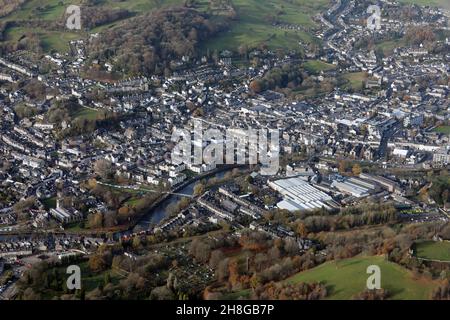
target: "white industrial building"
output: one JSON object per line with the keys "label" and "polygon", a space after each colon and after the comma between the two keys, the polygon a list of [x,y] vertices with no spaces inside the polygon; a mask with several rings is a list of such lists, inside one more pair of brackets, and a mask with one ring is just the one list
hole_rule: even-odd
{"label": "white industrial building", "polygon": [[330,196],[314,187],[306,181],[298,177],[287,179],[268,182],[270,187],[283,195],[284,199],[277,204],[277,208],[293,211],[310,210],[324,208],[329,210],[333,208],[326,202],[333,200]]}
{"label": "white industrial building", "polygon": [[369,194],[370,189],[365,187],[349,181],[338,181],[336,180],[330,185],[335,188],[341,192],[358,198],[368,196]]}

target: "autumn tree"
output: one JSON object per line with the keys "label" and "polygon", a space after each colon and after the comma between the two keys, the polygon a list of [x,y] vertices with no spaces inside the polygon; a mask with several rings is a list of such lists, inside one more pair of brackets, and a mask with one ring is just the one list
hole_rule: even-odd
{"label": "autumn tree", "polygon": [[353,175],[358,176],[362,173],[362,171],[361,166],[357,163],[353,165],[352,170]]}
{"label": "autumn tree", "polygon": [[112,163],[109,161],[105,159],[100,159],[96,161],[94,165],[94,169],[95,173],[104,179],[109,179],[112,177],[113,173]]}

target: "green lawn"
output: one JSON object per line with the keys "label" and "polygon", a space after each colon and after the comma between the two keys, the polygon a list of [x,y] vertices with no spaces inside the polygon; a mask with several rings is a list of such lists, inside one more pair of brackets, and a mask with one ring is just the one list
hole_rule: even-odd
{"label": "green lawn", "polygon": [[310,60],[304,63],[304,65],[305,69],[314,74],[317,74],[321,72],[322,71],[326,71],[335,69],[336,67],[335,65],[323,62],[324,61],[316,60]]}
{"label": "green lawn", "polygon": [[416,243],[416,256],[419,258],[437,260],[446,261],[450,261],[450,242],[442,242],[426,241]]}
{"label": "green lawn", "polygon": [[438,132],[439,133],[443,133],[449,135],[450,135],[450,126],[448,125],[446,126],[441,126],[434,129],[434,131]]}
{"label": "green lawn", "polygon": [[366,281],[370,275],[366,273],[367,267],[371,265],[378,265],[381,270],[381,287],[388,290],[391,295],[390,299],[399,300],[420,300],[429,299],[431,293],[436,283],[430,280],[420,279],[414,279],[412,273],[399,265],[386,261],[384,257],[378,256],[370,257],[358,257],[344,260],[337,262],[328,262],[310,270],[299,273],[288,279],[286,281],[290,283],[308,282],[320,282],[324,283],[329,291],[328,299],[337,300],[343,300],[350,299],[355,295],[366,289]]}

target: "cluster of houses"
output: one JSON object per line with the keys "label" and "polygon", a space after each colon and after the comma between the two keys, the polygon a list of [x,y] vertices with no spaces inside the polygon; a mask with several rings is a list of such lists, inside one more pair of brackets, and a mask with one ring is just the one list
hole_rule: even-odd
{"label": "cluster of houses", "polygon": [[[238,67],[233,65],[234,53],[222,52],[215,63],[205,57],[197,61],[185,56],[178,63],[171,76],[141,76],[112,83],[83,78],[80,73],[87,60],[84,40],[71,41],[70,46],[73,55],[47,54],[43,62],[52,66],[45,76],[38,73],[40,61],[28,61],[26,53],[18,51],[0,59],[0,81],[10,82],[15,79],[38,81],[49,89],[44,99],[31,98],[24,90],[0,90],[0,154],[2,162],[0,169],[0,183],[5,201],[0,202],[0,209],[9,210],[18,202],[31,196],[41,200],[62,196],[71,196],[83,200],[90,209],[107,206],[83,187],[83,183],[94,175],[94,164],[102,158],[112,165],[114,178],[125,180],[128,185],[160,186],[175,188],[188,180],[191,175],[203,174],[216,169],[216,163],[172,163],[171,152],[176,142],[171,139],[176,129],[189,129],[193,134],[192,119],[203,119],[203,130],[212,128],[225,135],[225,128],[250,129],[278,129],[280,133],[280,152],[282,156],[300,153],[325,159],[317,164],[317,169],[329,173],[335,170],[328,164],[335,159],[367,160],[387,166],[414,168],[426,166],[442,166],[449,163],[450,136],[435,130],[436,124],[449,122],[449,86],[441,81],[449,73],[449,41],[438,43],[448,50],[441,52],[428,51],[424,46],[400,47],[383,57],[366,48],[354,48],[356,41],[372,34],[360,21],[365,13],[358,1],[337,1],[328,11],[315,18],[321,26],[317,32],[324,41],[324,48],[316,53],[309,53],[308,57],[327,62],[336,67],[312,77],[317,85],[329,78],[337,79],[342,75],[363,74],[363,90],[349,90],[345,87],[337,87],[323,96],[306,98],[301,101],[292,101],[279,92],[267,91],[257,94],[250,91],[250,83],[275,67],[300,64],[305,62],[292,53],[282,57],[268,50],[253,50],[248,57],[259,57],[259,65]],[[121,115],[116,126],[107,129],[101,128],[77,136],[62,138],[58,135],[61,128],[70,128],[71,122],[53,123],[45,115],[55,101],[63,101],[69,98],[77,102],[80,108],[95,112],[105,110]],[[233,221],[237,212],[257,221],[266,207],[252,203],[221,187],[215,194],[204,195],[198,202],[200,207],[226,220]],[[382,28],[376,32],[380,38],[392,32],[404,34],[409,27],[427,25],[437,29],[446,29],[448,18],[441,9],[421,8],[421,14],[405,21],[395,19],[395,14],[401,7],[394,2],[383,2],[386,10],[392,13],[382,21]],[[357,197],[373,194],[370,179],[361,177],[354,180],[337,179],[322,187]],[[73,208],[58,206],[44,214],[36,214],[36,226],[46,216],[64,224],[82,220],[85,216]],[[320,196],[315,205],[322,203],[333,209],[334,204],[318,190],[313,190],[297,181],[298,187]],[[287,176],[302,176],[311,179],[310,172],[298,172],[292,166]],[[314,205],[303,202],[299,205],[284,199],[283,206],[289,208]],[[1,213],[0,222],[13,223],[14,216]],[[34,112],[19,119],[17,114],[20,107]],[[186,216],[180,216],[163,228],[172,226],[186,220]],[[112,67],[109,62],[93,61],[110,72]],[[280,25],[284,28],[296,28],[291,25]]]}

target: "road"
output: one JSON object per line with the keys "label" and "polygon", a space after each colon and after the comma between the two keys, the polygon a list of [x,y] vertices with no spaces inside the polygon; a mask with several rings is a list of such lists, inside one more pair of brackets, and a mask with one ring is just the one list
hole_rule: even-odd
{"label": "road", "polygon": [[396,122],[392,127],[385,131],[383,133],[378,150],[376,155],[376,159],[383,159],[385,158],[387,154],[387,150],[389,141],[399,129],[399,128],[401,124],[400,122]]}

